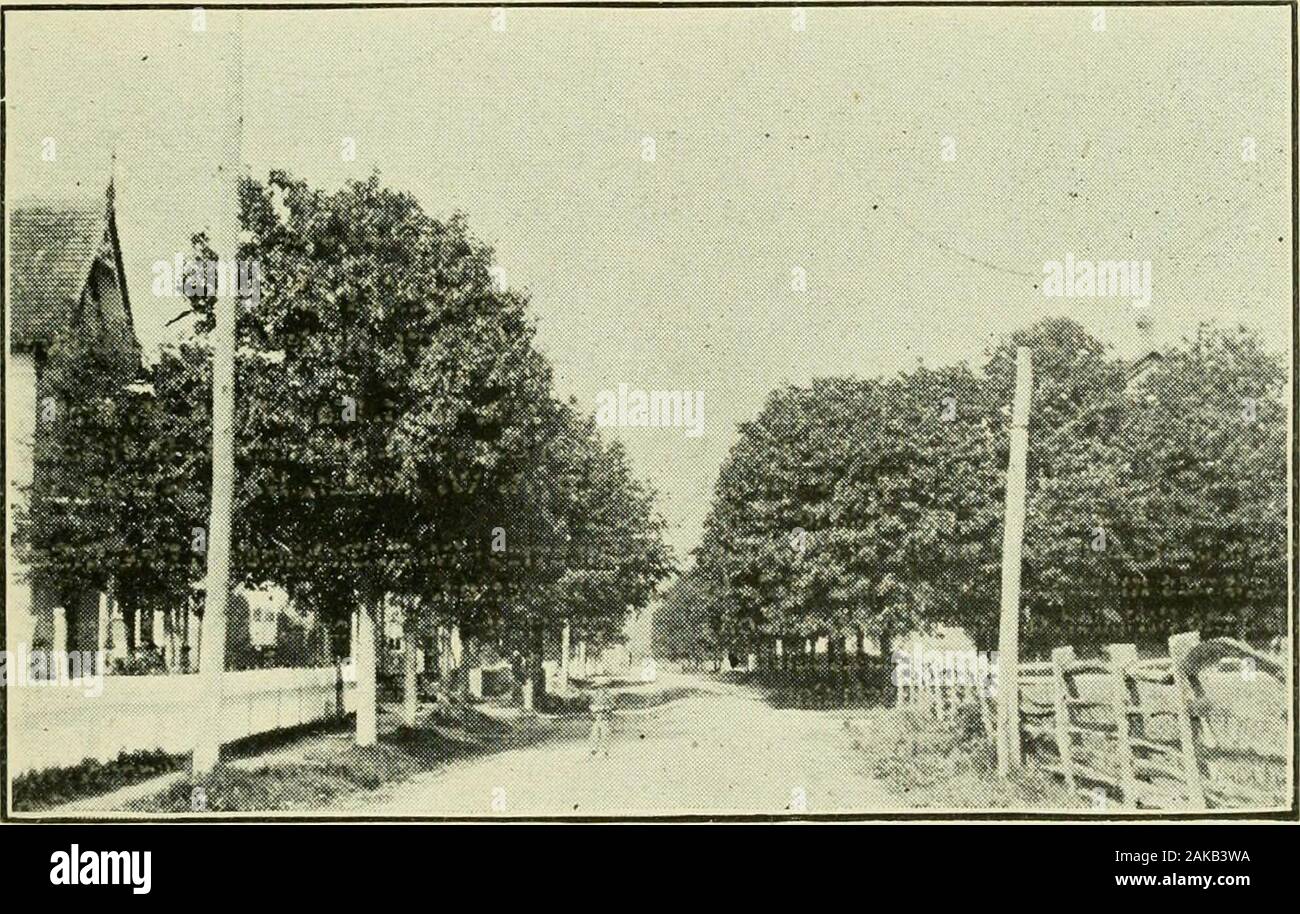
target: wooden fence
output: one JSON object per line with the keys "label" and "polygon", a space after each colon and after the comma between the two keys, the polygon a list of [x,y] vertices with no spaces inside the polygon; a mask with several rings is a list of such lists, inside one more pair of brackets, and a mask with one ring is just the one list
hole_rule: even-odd
{"label": "wooden fence", "polygon": [[[199,676],[192,675],[104,676],[99,683],[103,692],[88,692],[77,686],[30,686],[8,689],[9,737],[9,767],[12,774],[75,765],[88,759],[107,762],[122,752],[149,750],[183,753],[194,747]],[[222,679],[221,741],[228,741],[338,716],[355,709],[355,684],[337,667],[290,668],[227,672]]]}
{"label": "wooden fence", "polygon": [[[1202,642],[1198,632],[1171,636],[1168,657],[1140,659],[1133,644],[1108,645],[1101,657],[1080,658],[1072,647],[1055,648],[1049,661],[1020,663],[1018,721],[1025,764],[1061,778],[1068,790],[1099,808],[1164,809],[1287,809],[1292,804],[1292,739],[1290,670],[1283,657],[1260,652],[1234,639],[1218,638]],[[962,706],[977,709],[985,731],[993,736],[995,681],[937,663],[914,670],[898,683],[897,701],[944,723],[953,722]]]}

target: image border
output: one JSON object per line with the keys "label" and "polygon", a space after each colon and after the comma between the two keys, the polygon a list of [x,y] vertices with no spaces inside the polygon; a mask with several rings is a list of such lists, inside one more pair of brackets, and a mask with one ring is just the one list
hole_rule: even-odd
{"label": "image border", "polygon": [[[1266,811],[1176,811],[1071,813],[1009,810],[845,812],[576,815],[521,815],[443,816],[433,815],[385,816],[259,812],[219,813],[90,813],[83,817],[10,811],[11,789],[8,750],[8,692],[0,683],[0,824],[256,823],[269,824],[514,822],[595,823],[628,822],[698,823],[709,822],[760,823],[813,822],[836,823],[1002,823],[1006,824],[1123,823],[1172,824],[1300,821],[1300,765],[1297,760],[1297,717],[1300,701],[1297,631],[1297,558],[1295,525],[1300,513],[1300,472],[1295,455],[1300,433],[1297,411],[1300,387],[1297,365],[1300,342],[1297,315],[1300,305],[1300,188],[1296,167],[1300,161],[1297,47],[1297,16],[1300,0],[1111,0],[1102,3],[1073,0],[910,0],[887,2],[867,0],[788,0],[784,2],[733,2],[729,0],[664,0],[592,0],[521,2],[483,0],[479,2],[129,3],[31,3],[0,6],[0,211],[5,216],[0,221],[0,301],[5,301],[9,268],[6,239],[8,218],[6,47],[9,13],[185,11],[194,9],[264,11],[358,11],[514,8],[635,10],[843,8],[1027,8],[1290,7],[1290,82],[1291,284],[1290,419],[1288,449],[1290,497],[1288,501],[1288,644],[1291,666],[1290,727],[1291,807]],[[4,326],[0,323],[7,377],[9,351]],[[5,643],[6,612],[0,612],[0,644]],[[0,442],[0,465],[5,462],[7,438]],[[6,544],[1,546],[7,581],[8,559]],[[7,495],[0,516],[7,520]]]}

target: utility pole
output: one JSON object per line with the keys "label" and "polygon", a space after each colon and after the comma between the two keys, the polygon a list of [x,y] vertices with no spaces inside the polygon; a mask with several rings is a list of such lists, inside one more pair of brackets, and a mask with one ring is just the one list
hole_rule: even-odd
{"label": "utility pole", "polygon": [[1020,767],[1022,760],[1018,709],[1019,626],[1022,550],[1026,511],[1026,471],[1029,417],[1032,388],[1031,351],[1026,347],[1018,347],[1016,355],[1016,373],[1010,432],[1010,454],[1007,472],[998,654],[997,719],[997,764],[999,777],[1005,779],[1011,771]]}
{"label": "utility pole", "polygon": [[239,239],[237,183],[239,178],[242,141],[242,11],[229,12],[230,31],[226,35],[223,114],[228,134],[218,138],[223,147],[215,177],[215,204],[211,243],[221,261],[216,275],[230,277],[224,288],[219,283],[215,303],[215,326],[210,336],[213,350],[212,481],[208,534],[205,606],[201,629],[200,704],[191,769],[196,778],[210,774],[219,760],[222,725],[222,696],[230,574],[231,535],[234,481],[234,435],[235,325],[239,308],[235,261]]}

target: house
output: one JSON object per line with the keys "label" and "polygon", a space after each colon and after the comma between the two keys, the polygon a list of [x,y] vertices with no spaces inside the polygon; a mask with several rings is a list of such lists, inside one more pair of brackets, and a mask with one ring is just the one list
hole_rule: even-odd
{"label": "house", "polygon": [[104,606],[100,595],[88,593],[64,602],[63,613],[55,612],[56,596],[13,543],[13,517],[29,505],[30,489],[38,473],[59,471],[43,458],[51,442],[42,432],[50,388],[48,358],[51,345],[66,330],[98,341],[126,385],[140,374],[141,348],[134,329],[116,222],[113,188],[110,181],[105,201],[18,202],[8,212],[5,391],[7,556],[6,603],[9,651],[21,643],[31,648],[94,650],[102,643]]}

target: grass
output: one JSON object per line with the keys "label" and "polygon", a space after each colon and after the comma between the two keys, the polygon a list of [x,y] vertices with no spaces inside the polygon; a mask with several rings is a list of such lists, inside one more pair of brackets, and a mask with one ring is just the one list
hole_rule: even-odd
{"label": "grass", "polygon": [[[207,811],[276,810],[311,809],[356,789],[373,789],[467,756],[529,744],[558,735],[582,735],[588,719],[589,695],[579,691],[564,697],[546,693],[537,709],[560,718],[548,720],[525,716],[514,722],[499,720],[466,703],[442,701],[427,706],[418,728],[399,727],[382,735],[377,746],[362,748],[351,742],[352,717],[338,718],[253,736],[227,744],[222,751],[223,764],[202,784],[186,778],[149,797],[127,803],[126,810],[146,812],[193,812],[194,787],[203,787]],[[189,753],[171,754],[158,750],[123,753],[108,762],[87,759],[76,765],[19,775],[13,779],[14,812],[39,812],[108,793],[189,767]],[[640,696],[619,695],[619,706],[642,706]],[[281,758],[261,765],[246,763],[263,755],[277,755]]]}
{"label": "grass", "polygon": [[1069,809],[1083,805],[1068,793],[1063,784],[1042,772],[1028,767],[1005,782],[996,777],[996,750],[983,730],[977,711],[964,707],[952,726],[945,726],[909,708],[883,708],[869,720],[869,731],[856,733],[852,745],[866,757],[868,771],[915,808],[948,809]]}
{"label": "grass", "polygon": [[187,756],[170,754],[159,750],[120,753],[115,759],[105,762],[87,759],[76,765],[31,772],[16,776],[12,783],[13,808],[15,812],[39,812],[88,797],[102,794],[184,768],[188,764]]}
{"label": "grass", "polygon": [[377,745],[359,748],[351,740],[350,731],[324,735],[295,748],[293,756],[260,764],[222,764],[207,778],[197,781],[188,777],[155,794],[126,804],[126,811],[158,813],[302,811],[319,810],[337,798],[359,790],[373,790],[446,765],[460,759],[584,732],[585,719],[549,720],[526,716],[511,724],[492,717],[466,704],[440,703],[425,709],[423,718],[415,728],[400,727],[381,735]]}
{"label": "grass", "polygon": [[[104,762],[88,758],[75,765],[26,773],[13,778],[13,803],[15,812],[37,812],[49,810],[65,804],[109,793],[168,773],[183,770],[189,766],[189,753],[171,754],[160,749],[120,753],[115,759]],[[343,731],[347,723],[339,718],[247,737],[228,744],[223,751],[224,756],[231,759],[253,757],[323,734]]]}
{"label": "grass", "polygon": [[215,812],[308,810],[320,807],[339,795],[358,789],[374,789],[385,783],[400,780],[422,769],[419,758],[402,747],[381,743],[371,747],[343,746],[326,753],[314,753],[300,762],[269,764],[248,768],[222,764],[208,777],[198,781],[187,778],[154,795],[126,804],[126,810],[141,812]]}

